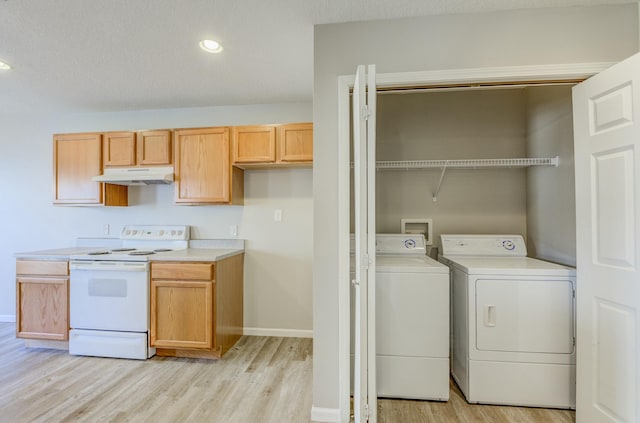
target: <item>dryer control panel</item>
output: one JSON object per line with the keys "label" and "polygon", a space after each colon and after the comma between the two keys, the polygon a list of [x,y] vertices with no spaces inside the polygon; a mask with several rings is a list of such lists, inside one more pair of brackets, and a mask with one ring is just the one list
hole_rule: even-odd
{"label": "dryer control panel", "polygon": [[527,253],[526,249],[526,245],[521,235],[469,235],[459,234],[451,235],[442,233],[441,237],[443,253],[444,256],[458,256],[462,255],[469,256],[505,256],[526,257]]}

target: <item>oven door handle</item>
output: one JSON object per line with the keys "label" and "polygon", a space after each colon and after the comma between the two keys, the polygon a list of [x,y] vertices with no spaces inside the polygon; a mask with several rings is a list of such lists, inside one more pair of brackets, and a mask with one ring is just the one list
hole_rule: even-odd
{"label": "oven door handle", "polygon": [[144,272],[148,271],[148,262],[123,262],[101,261],[97,262],[85,261],[70,261],[70,270],[91,271],[115,271],[138,272]]}

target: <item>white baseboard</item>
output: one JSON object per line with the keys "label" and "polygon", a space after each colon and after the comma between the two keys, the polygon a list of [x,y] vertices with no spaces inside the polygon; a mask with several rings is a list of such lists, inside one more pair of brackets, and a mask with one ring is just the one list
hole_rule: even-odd
{"label": "white baseboard", "polygon": [[313,330],[280,329],[268,328],[263,328],[243,327],[243,335],[256,336],[285,337],[313,338]]}
{"label": "white baseboard", "polygon": [[314,422],[341,423],[340,414],[340,410],[332,408],[322,408],[313,406],[311,410],[311,420]]}
{"label": "white baseboard", "polygon": [[16,323],[16,316],[14,315],[0,315],[0,322]]}

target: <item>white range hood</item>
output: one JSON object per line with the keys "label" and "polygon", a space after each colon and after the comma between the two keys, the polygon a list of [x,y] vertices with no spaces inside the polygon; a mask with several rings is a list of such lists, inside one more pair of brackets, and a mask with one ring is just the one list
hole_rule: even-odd
{"label": "white range hood", "polygon": [[104,169],[104,174],[91,178],[95,181],[112,184],[123,185],[142,185],[169,184],[173,182],[174,178],[174,170],[172,166],[166,167],[143,167],[121,168],[110,168]]}

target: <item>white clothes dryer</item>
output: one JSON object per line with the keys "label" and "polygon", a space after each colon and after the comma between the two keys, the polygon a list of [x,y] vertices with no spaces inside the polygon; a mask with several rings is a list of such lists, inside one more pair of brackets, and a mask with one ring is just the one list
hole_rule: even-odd
{"label": "white clothes dryer", "polygon": [[451,267],[452,337],[452,376],[469,402],[559,408],[575,408],[575,269],[565,266],[527,257],[524,239],[518,235],[441,235],[443,253],[439,260]]}
{"label": "white clothes dryer", "polygon": [[[377,392],[379,397],[448,401],[449,397],[449,268],[426,255],[424,235],[411,234],[377,234],[376,239],[376,352]],[[351,317],[351,351],[354,352],[353,312],[355,308],[352,288]],[[352,259],[352,273],[354,264]]]}

